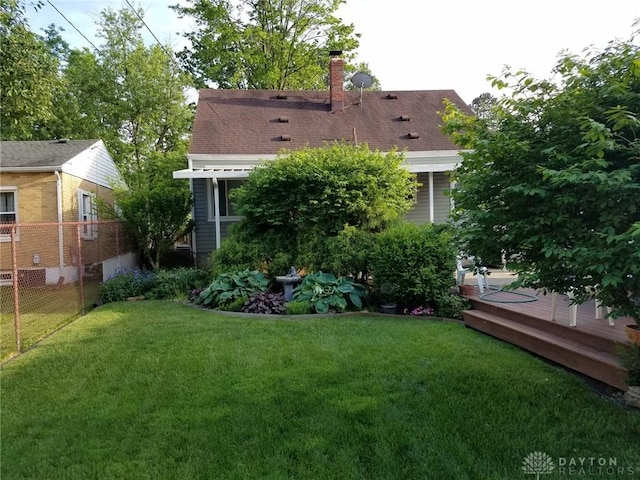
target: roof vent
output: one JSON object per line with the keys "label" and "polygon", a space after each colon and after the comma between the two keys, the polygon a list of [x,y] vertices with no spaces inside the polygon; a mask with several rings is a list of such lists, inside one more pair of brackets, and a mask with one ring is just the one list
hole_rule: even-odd
{"label": "roof vent", "polygon": [[411,132],[407,135],[409,139],[418,139],[420,135],[419,134],[418,132]]}
{"label": "roof vent", "polygon": [[278,118],[278,122],[281,123],[289,123],[289,118],[285,116],[282,116]]}
{"label": "roof vent", "polygon": [[410,117],[407,115],[401,115],[399,118],[400,121],[410,121]]}
{"label": "roof vent", "polygon": [[291,136],[289,135],[281,135],[281,141],[291,141]]}
{"label": "roof vent", "polygon": [[387,99],[396,99],[398,98],[397,94],[391,94],[391,93],[386,96]]}
{"label": "roof vent", "polygon": [[67,138],[61,138],[56,140],[56,143],[63,144],[65,144],[69,142],[69,139]]}
{"label": "roof vent", "polygon": [[283,94],[277,94],[276,97],[276,99],[286,100],[288,97],[287,95]]}

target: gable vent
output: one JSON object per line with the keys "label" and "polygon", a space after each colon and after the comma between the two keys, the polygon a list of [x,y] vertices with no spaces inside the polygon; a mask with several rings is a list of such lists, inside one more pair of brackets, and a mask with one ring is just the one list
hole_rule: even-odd
{"label": "gable vent", "polygon": [[407,115],[401,115],[399,118],[400,121],[410,121],[410,117]]}
{"label": "gable vent", "polygon": [[280,139],[282,140],[280,141],[291,141],[291,136],[289,135],[281,135]]}
{"label": "gable vent", "polygon": [[277,94],[275,98],[278,99],[285,100],[289,97],[287,95],[283,94]]}
{"label": "gable vent", "polygon": [[385,97],[388,99],[396,99],[398,98],[397,94],[389,94]]}
{"label": "gable vent", "polygon": [[289,118],[285,116],[282,116],[278,118],[278,122],[281,123],[289,123]]}
{"label": "gable vent", "polygon": [[420,135],[416,132],[411,132],[406,136],[410,139],[418,139]]}

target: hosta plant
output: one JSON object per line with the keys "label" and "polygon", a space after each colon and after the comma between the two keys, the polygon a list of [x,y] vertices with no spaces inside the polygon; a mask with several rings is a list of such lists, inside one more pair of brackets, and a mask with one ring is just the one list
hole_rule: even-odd
{"label": "hosta plant", "polygon": [[268,287],[268,280],[261,272],[256,270],[253,271],[247,270],[221,274],[204,290],[200,293],[197,303],[210,308],[215,308],[232,302],[237,299],[241,298],[246,299],[253,294],[267,291]]}
{"label": "hosta plant", "polygon": [[319,271],[305,276],[301,284],[294,289],[292,301],[301,302],[307,301],[311,304],[317,313],[327,313],[330,309],[334,309],[338,311],[345,311],[350,305],[358,309],[362,309],[362,300],[366,295],[366,289],[349,277],[336,277],[330,273],[325,273]]}

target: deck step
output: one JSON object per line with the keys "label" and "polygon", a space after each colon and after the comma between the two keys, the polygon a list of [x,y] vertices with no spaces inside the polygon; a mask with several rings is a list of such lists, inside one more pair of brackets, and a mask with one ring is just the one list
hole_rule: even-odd
{"label": "deck step", "polygon": [[554,332],[538,328],[530,324],[508,319],[494,313],[476,309],[463,311],[463,316],[466,326],[518,346],[559,364],[622,390],[626,390],[627,386],[625,382],[625,370],[619,363],[615,355],[609,352],[600,350],[576,340]]}

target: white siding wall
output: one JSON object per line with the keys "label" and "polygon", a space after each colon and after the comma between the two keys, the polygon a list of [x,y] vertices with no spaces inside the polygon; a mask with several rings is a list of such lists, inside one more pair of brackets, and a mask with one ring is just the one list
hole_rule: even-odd
{"label": "white siding wall", "polygon": [[62,167],[63,172],[105,187],[110,188],[116,183],[122,182],[122,178],[113,160],[102,141],[99,141],[88,149],[82,152],[65,163]]}

